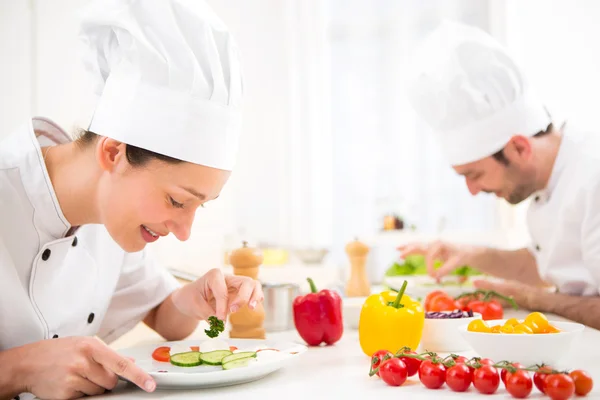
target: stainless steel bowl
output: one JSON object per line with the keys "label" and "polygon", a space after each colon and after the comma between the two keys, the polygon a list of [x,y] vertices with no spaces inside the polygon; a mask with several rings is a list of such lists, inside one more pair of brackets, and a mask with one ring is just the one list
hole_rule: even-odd
{"label": "stainless steel bowl", "polygon": [[264,300],[263,304],[265,312],[264,328],[268,332],[274,332],[294,329],[293,312],[292,304],[294,299],[300,294],[299,286],[291,283],[281,283],[277,284],[269,283],[263,283],[262,287],[264,295]]}

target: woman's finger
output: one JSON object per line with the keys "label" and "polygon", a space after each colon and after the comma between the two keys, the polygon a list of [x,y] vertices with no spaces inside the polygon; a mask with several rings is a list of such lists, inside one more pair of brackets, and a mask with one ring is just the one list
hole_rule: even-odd
{"label": "woman's finger", "polygon": [[254,290],[254,281],[251,279],[244,279],[239,286],[238,290],[230,307],[230,312],[234,313],[241,307],[245,304],[249,303],[252,294]]}
{"label": "woman's finger", "polygon": [[225,320],[227,316],[228,298],[228,291],[226,282],[222,272],[218,269],[214,269],[207,273],[207,284],[210,291],[215,300],[216,317],[221,320]]}
{"label": "woman's finger", "polygon": [[75,390],[89,396],[93,396],[103,394],[106,390],[105,388],[98,385],[92,382],[86,378],[82,376],[75,378],[76,380],[73,386]]}
{"label": "woman's finger", "polygon": [[258,303],[262,302],[264,300],[264,296],[261,283],[257,281],[254,281],[254,289],[251,296],[249,303],[249,308],[254,309]]}

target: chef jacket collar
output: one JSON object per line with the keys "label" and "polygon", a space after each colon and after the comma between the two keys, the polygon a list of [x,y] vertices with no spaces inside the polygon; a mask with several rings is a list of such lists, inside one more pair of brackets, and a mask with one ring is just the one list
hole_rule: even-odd
{"label": "chef jacket collar", "polygon": [[534,194],[538,198],[548,201],[559,180],[562,173],[573,151],[573,144],[567,134],[567,130],[563,128],[562,131],[562,139],[554,162],[549,180],[547,186],[543,189]]}
{"label": "chef jacket collar", "polygon": [[34,220],[37,229],[42,231],[51,237],[57,239],[63,238],[74,231],[62,211],[48,173],[42,152],[41,147],[66,143],[72,140],[55,122],[45,118],[35,117],[28,126],[29,133],[23,137],[22,156],[24,160],[23,182],[24,188],[35,211]]}

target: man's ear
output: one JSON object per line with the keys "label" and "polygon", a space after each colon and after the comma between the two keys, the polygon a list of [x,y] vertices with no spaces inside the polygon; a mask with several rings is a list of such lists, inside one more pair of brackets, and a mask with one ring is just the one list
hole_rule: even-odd
{"label": "man's ear", "polygon": [[111,172],[114,171],[117,166],[126,156],[126,145],[123,143],[107,137],[101,136],[97,142],[96,149],[96,155],[99,165],[102,170]]}
{"label": "man's ear", "polygon": [[531,159],[532,155],[532,147],[530,138],[522,135],[514,135],[510,140],[505,147],[504,152],[507,159],[512,162],[527,161]]}

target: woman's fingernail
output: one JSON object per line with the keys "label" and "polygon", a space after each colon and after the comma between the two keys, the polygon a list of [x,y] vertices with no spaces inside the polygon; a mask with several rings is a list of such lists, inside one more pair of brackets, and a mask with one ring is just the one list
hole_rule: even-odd
{"label": "woman's fingernail", "polygon": [[238,311],[239,307],[238,305],[232,305],[230,308],[230,313],[236,313],[234,312]]}
{"label": "woman's fingernail", "polygon": [[250,302],[249,305],[250,308],[253,309],[256,307],[257,303],[254,299],[253,301]]}
{"label": "woman's fingernail", "polygon": [[155,388],[155,382],[152,380],[147,380],[145,383],[145,389],[148,391],[153,391]]}

